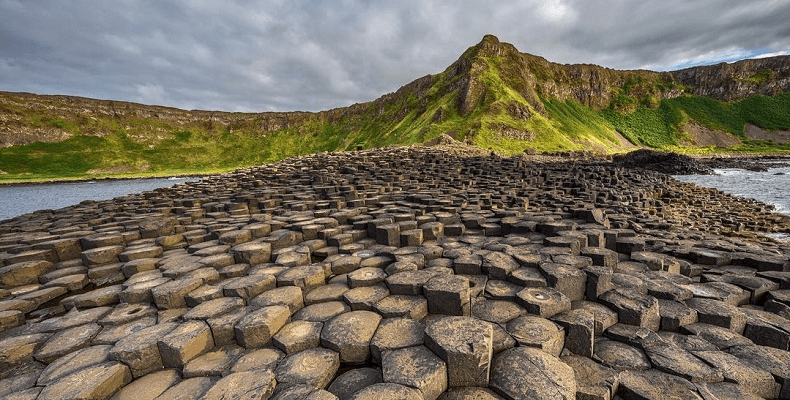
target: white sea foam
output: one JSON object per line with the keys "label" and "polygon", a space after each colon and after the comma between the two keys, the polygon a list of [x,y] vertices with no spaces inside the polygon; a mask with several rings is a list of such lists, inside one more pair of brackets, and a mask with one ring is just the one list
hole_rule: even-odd
{"label": "white sea foam", "polygon": [[714,169],[715,175],[691,175],[675,176],[680,180],[694,183],[700,186],[715,188],[737,196],[755,199],[776,206],[775,212],[790,214],[790,174],[790,168],[784,167],[782,168],[771,168],[766,172],[758,172],[735,169]]}

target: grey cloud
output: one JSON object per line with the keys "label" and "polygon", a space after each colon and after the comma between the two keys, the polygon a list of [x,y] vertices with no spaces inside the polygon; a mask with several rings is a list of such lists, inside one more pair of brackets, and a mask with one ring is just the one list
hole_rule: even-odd
{"label": "grey cloud", "polygon": [[109,2],[94,0],[69,2],[0,0],[0,90],[77,95],[190,108],[248,111],[322,110],[372,100],[421,76],[441,71],[489,32],[520,49],[561,63],[593,63],[620,69],[643,68],[664,69],[677,65],[717,59],[728,54],[749,55],[790,50],[790,4],[784,1],[758,0],[733,3],[727,0],[669,1],[620,0],[616,1],[565,0],[457,1],[420,1],[256,2],[132,1]]}

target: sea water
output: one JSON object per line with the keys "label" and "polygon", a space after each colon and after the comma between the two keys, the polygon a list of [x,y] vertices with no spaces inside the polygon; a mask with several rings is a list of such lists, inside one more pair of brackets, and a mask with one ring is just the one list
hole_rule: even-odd
{"label": "sea water", "polygon": [[150,179],[108,180],[38,184],[8,185],[0,185],[0,221],[35,211],[46,209],[57,209],[76,204],[86,200],[108,200],[120,196],[152,190],[161,187],[169,187],[179,183],[198,180],[198,178],[158,178]]}
{"label": "sea water", "polygon": [[732,195],[754,199],[775,206],[775,212],[790,214],[790,168],[783,167],[781,168],[771,168],[766,172],[757,172],[739,169],[714,169],[715,175],[683,175],[675,176],[676,179],[696,184],[700,186],[718,189]]}
{"label": "sea water", "polygon": [[[736,196],[754,199],[774,206],[777,213],[790,214],[790,168],[782,167],[780,168],[769,168],[767,172],[758,172],[740,169],[714,169],[715,175],[679,175],[674,178],[684,181],[693,183],[704,187],[715,188]],[[790,235],[782,233],[766,233],[767,236],[780,241],[790,243]]]}

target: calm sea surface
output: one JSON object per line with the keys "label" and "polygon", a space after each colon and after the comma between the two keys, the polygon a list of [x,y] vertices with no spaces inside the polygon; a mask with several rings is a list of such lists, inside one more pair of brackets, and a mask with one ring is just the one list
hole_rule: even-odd
{"label": "calm sea surface", "polygon": [[106,180],[83,182],[21,185],[0,185],[0,220],[11,218],[38,210],[47,209],[57,209],[76,204],[86,200],[108,200],[119,196],[146,191],[161,187],[168,187],[180,183],[199,180],[199,178],[160,178],[156,179]]}

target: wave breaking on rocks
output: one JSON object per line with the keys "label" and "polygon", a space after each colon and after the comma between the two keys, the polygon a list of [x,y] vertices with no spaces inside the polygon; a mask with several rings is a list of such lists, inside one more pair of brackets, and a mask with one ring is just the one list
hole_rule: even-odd
{"label": "wave breaking on rocks", "polygon": [[[426,146],[311,155],[133,195],[24,215],[0,224],[0,397],[19,399],[224,399],[434,399],[790,398],[790,250],[764,237],[767,232],[790,232],[790,217],[772,213],[769,206],[674,180],[670,176],[643,168],[649,158],[664,173],[679,159],[639,154],[610,163],[600,161],[540,162],[525,156],[467,155]],[[698,168],[683,157],[682,164]]]}

